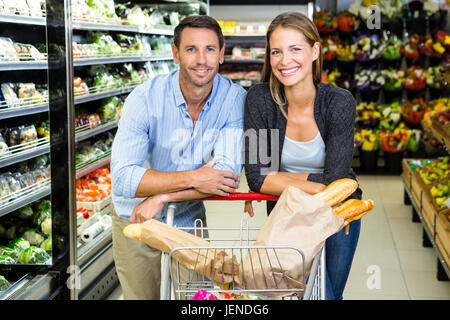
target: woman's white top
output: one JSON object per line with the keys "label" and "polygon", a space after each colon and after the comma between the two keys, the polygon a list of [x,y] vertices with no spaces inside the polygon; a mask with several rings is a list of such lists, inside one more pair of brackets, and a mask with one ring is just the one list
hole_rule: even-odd
{"label": "woman's white top", "polygon": [[299,173],[323,173],[325,158],[325,144],[319,131],[314,139],[305,142],[292,140],[286,136],[285,137],[282,151],[280,167],[280,171],[284,172]]}

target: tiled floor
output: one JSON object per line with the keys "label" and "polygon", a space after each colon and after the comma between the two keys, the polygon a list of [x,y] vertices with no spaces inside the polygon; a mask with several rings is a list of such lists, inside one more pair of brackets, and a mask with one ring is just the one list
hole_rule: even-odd
{"label": "tiled floor", "polygon": [[[436,279],[436,268],[437,258],[433,248],[423,248],[422,243],[422,227],[421,223],[412,222],[411,206],[403,205],[403,186],[399,176],[359,176],[358,180],[363,191],[363,198],[369,198],[375,200],[375,206],[371,213],[363,218],[360,238],[351,271],[344,294],[344,299],[373,300],[382,299],[386,300],[411,299],[450,299],[450,282],[441,282]],[[207,214],[207,222],[209,226],[240,226],[241,220],[244,216],[242,202],[233,202],[227,203],[210,201],[206,202]],[[265,202],[254,204],[255,216],[249,221],[251,226],[261,226],[266,216]],[[112,293],[108,299],[122,299],[120,287]],[[247,192],[248,190],[244,175],[239,192]]]}

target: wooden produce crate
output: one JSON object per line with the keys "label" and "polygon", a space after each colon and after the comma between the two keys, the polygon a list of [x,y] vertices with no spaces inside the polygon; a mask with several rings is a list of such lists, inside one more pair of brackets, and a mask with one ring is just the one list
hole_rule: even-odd
{"label": "wooden produce crate", "polygon": [[421,202],[417,203],[421,209],[422,215],[426,225],[431,234],[434,236],[435,232],[435,217],[437,213],[437,212],[434,205],[433,204],[434,200],[429,192],[430,191],[426,189],[422,191],[422,197]]}
{"label": "wooden produce crate", "polygon": [[403,159],[402,160],[402,176],[405,183],[405,184],[410,191],[411,189],[411,176],[413,172],[409,164],[409,161],[413,159],[405,158]]}
{"label": "wooden produce crate", "polygon": [[450,222],[447,215],[450,215],[450,209],[447,209],[447,211],[442,211],[437,215],[436,220],[436,244],[444,259],[447,265],[450,266]]}

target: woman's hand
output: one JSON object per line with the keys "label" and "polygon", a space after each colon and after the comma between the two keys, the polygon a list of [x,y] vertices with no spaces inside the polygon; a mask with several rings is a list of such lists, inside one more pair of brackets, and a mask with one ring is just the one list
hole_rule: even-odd
{"label": "woman's hand", "polygon": [[160,194],[161,195],[156,195],[148,198],[144,200],[136,206],[133,210],[129,220],[132,223],[136,223],[136,219],[138,223],[142,223],[148,220],[155,219],[157,215],[162,209],[164,205],[167,201],[166,195]]}
{"label": "woman's hand", "polygon": [[[245,201],[244,212],[248,213],[250,217],[252,217],[254,216],[254,212],[252,204],[252,202],[251,200],[247,200]],[[256,200],[259,202],[261,202],[261,200]],[[251,192],[250,189],[249,192]]]}

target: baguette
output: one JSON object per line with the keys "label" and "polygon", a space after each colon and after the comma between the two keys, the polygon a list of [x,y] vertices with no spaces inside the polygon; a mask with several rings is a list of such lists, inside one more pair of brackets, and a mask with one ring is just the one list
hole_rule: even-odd
{"label": "baguette", "polygon": [[369,212],[374,206],[374,202],[370,199],[367,200],[349,199],[341,205],[334,209],[334,211],[337,215],[341,217],[346,221],[351,221],[355,220],[364,213],[365,214]]}
{"label": "baguette", "polygon": [[350,222],[361,219],[364,216],[371,211],[369,210],[366,211],[357,216],[352,218],[349,220],[345,220],[344,223],[344,227],[348,225]]}
{"label": "baguette", "polygon": [[127,226],[123,229],[123,233],[126,237],[131,238],[132,238],[139,241],[141,240],[141,236],[142,228],[141,224],[137,223],[133,224],[131,224]]}
{"label": "baguette", "polygon": [[359,184],[355,180],[347,178],[343,178],[335,181],[330,184],[322,191],[313,196],[322,200],[332,207],[338,204],[347,198],[357,190]]}

